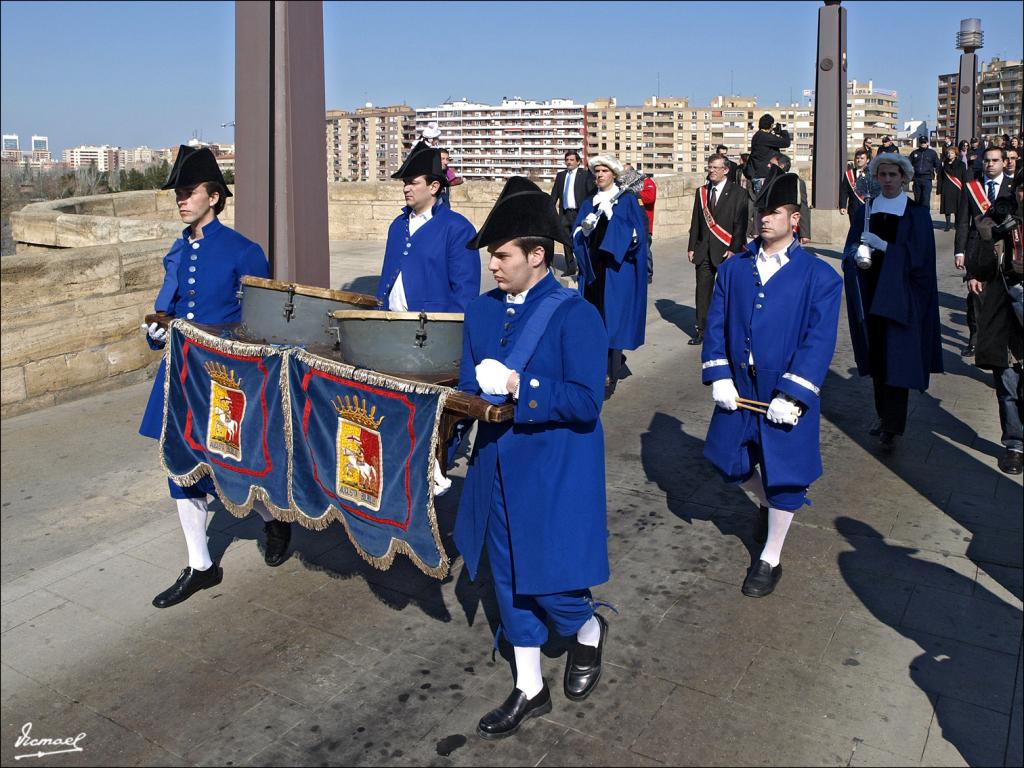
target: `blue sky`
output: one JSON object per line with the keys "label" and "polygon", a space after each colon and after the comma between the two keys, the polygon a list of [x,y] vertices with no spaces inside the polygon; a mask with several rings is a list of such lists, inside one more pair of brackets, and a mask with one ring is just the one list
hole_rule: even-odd
{"label": "blue sky", "polygon": [[[365,103],[428,106],[452,97],[496,103],[503,95],[542,99],[565,97],[583,101],[615,95],[621,103],[638,104],[651,94],[687,96],[702,105],[719,92],[758,96],[762,104],[801,98],[803,88],[813,88],[817,2],[662,2],[608,3],[592,2],[507,2],[325,2],[324,8],[327,107],[350,109]],[[208,141],[232,141],[232,129],[220,127],[233,119],[234,3],[4,2],[0,4],[0,123],[4,132],[18,132],[25,148],[32,132],[50,136],[52,151],[82,143],[167,146],[186,141],[195,131]],[[901,117],[934,120],[937,74],[957,70],[955,36],[962,18],[981,17],[986,39],[980,57],[1022,58],[1022,4],[1018,2],[878,2],[847,0],[849,76],[899,92]]]}

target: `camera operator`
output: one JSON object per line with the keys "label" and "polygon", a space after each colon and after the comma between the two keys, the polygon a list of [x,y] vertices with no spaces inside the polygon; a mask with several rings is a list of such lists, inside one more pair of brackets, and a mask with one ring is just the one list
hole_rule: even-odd
{"label": "camera operator", "polygon": [[1011,179],[1004,173],[1007,154],[1004,148],[992,145],[983,154],[983,179],[970,181],[961,201],[957,232],[955,261],[957,268],[965,269],[970,297],[974,302],[977,331],[975,366],[992,371],[998,404],[1004,454],[998,461],[999,469],[1008,474],[1021,474],[1024,463],[1024,439],[1021,416],[1021,361],[1024,356],[1021,331],[1022,233],[1020,220],[1013,215],[1020,214],[1020,190],[1015,193]]}
{"label": "camera operator", "polygon": [[767,176],[771,159],[781,150],[787,148],[791,145],[791,137],[781,124],[776,124],[771,114],[764,114],[759,118],[758,125],[759,129],[752,138],[750,156],[744,171],[747,176],[752,182],[752,197],[756,197],[759,193],[764,180]]}

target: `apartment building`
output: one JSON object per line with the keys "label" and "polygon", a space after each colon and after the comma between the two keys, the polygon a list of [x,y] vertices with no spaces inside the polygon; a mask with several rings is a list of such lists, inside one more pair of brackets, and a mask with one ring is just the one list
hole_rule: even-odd
{"label": "apartment building", "polygon": [[107,145],[80,145],[80,146],[64,149],[62,155],[63,162],[68,168],[75,169],[93,166],[100,172],[106,172],[118,169],[119,155],[119,147]]}
{"label": "apartment building", "polygon": [[847,138],[848,150],[852,156],[853,150],[863,144],[864,139],[871,139],[876,147],[880,144],[881,138],[887,135],[895,137],[897,133],[898,97],[896,92],[874,87],[873,80],[866,83],[855,81],[848,82],[847,99]]}
{"label": "apartment building", "polygon": [[374,107],[369,104],[354,111],[328,110],[326,114],[327,176],[329,182],[387,180],[400,166],[415,139],[415,110],[405,105]]}
{"label": "apartment building", "polygon": [[[621,106],[611,97],[598,99],[587,104],[587,132],[589,153],[609,152],[651,173],[702,173],[708,155],[720,144],[725,145],[734,159],[748,150],[761,114],[770,114],[790,132],[793,144],[786,151],[796,167],[809,167],[813,161],[814,107],[813,102],[802,103],[759,105],[755,96],[716,96],[709,105],[693,106],[684,98],[649,98],[640,106]],[[876,89],[871,81],[867,84],[851,81],[848,85],[848,143],[851,152],[867,137],[878,141],[882,135],[896,133],[897,96],[895,92]]]}
{"label": "apartment building", "polygon": [[564,152],[572,148],[584,152],[586,148],[584,105],[565,99],[538,101],[515,98],[503,98],[499,105],[488,105],[461,100],[430,107],[416,109],[416,127],[420,130],[435,121],[441,131],[439,145],[449,150],[453,165],[461,176],[469,180],[503,180],[515,175],[523,175],[539,182],[550,182],[564,166]]}
{"label": "apartment building", "polygon": [[1022,94],[1024,90],[1022,75],[1024,68],[1021,61],[1006,61],[994,56],[988,63],[982,65],[978,84],[980,127],[980,134],[986,137],[1006,134],[1013,135],[1022,133]]}

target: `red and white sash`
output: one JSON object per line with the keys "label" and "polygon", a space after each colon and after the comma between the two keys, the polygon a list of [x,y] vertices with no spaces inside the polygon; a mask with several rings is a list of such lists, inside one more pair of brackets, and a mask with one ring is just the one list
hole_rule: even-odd
{"label": "red and white sash", "polygon": [[732,238],[730,233],[719,225],[717,223],[708,208],[708,192],[706,184],[700,187],[700,194],[701,206],[705,221],[711,233],[723,244],[728,248],[731,244]]}
{"label": "red and white sash", "polygon": [[986,213],[992,204],[988,199],[980,182],[976,180],[972,180],[967,183],[968,192],[980,210],[982,214]]}
{"label": "red and white sash", "polygon": [[963,187],[963,184],[961,180],[955,176],[950,175],[948,171],[943,171],[948,181],[954,185],[958,190],[962,191]]}
{"label": "red and white sash", "polygon": [[848,167],[846,171],[846,179],[851,191],[860,203],[860,204],[864,204],[865,198],[861,195],[857,189],[855,176],[852,168]]}

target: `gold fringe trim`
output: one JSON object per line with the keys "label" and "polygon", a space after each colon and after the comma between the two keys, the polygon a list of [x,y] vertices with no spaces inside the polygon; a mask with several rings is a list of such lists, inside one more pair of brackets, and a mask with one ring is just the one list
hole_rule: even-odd
{"label": "gold fringe trim", "polygon": [[[175,319],[170,326],[164,354],[166,367],[163,424],[160,441],[160,464],[171,480],[180,486],[193,485],[204,477],[210,477],[222,504],[235,517],[245,517],[251,512],[256,501],[260,501],[277,520],[296,522],[308,529],[319,532],[324,530],[336,520],[342,525],[349,540],[361,558],[379,570],[389,570],[397,554],[405,554],[421,572],[440,580],[449,575],[450,563],[441,540],[434,502],[433,476],[440,434],[441,418],[451,388],[392,377],[320,357],[300,348],[255,344],[220,338],[200,330],[183,320]],[[301,510],[294,501],[292,462],[294,454],[294,439],[292,427],[292,405],[290,395],[289,360],[292,355],[311,368],[355,381],[406,393],[439,395],[430,444],[430,456],[427,469],[427,514],[432,536],[439,556],[438,565],[432,565],[422,560],[407,542],[392,537],[386,552],[380,556],[372,555],[363,548],[354,536],[345,513],[333,504],[328,505],[322,516],[313,518]],[[201,461],[189,472],[179,475],[170,471],[163,459],[167,425],[167,402],[170,384],[172,336],[175,332],[226,354],[265,357],[275,355],[282,358],[279,381],[286,448],[287,489],[289,506],[285,508],[275,505],[261,486],[251,485],[245,501],[238,505],[228,499],[209,464]]]}

